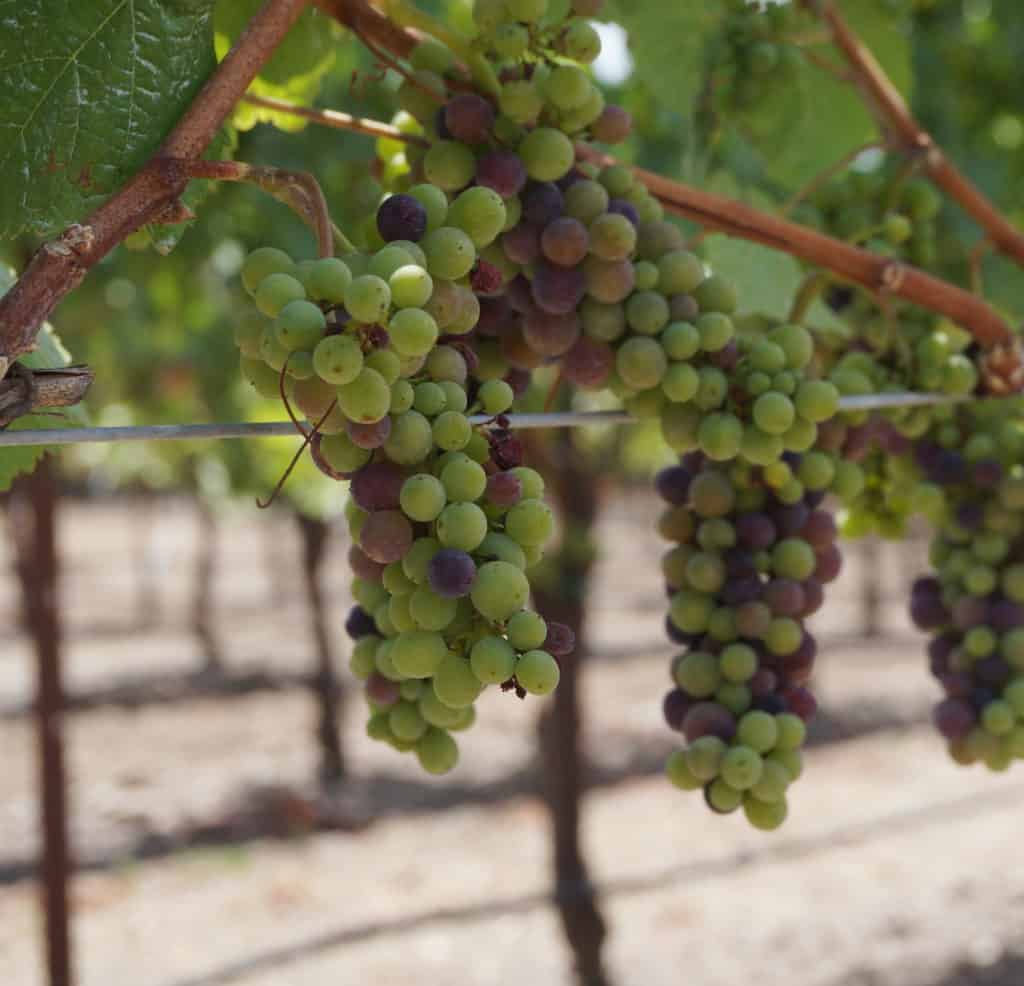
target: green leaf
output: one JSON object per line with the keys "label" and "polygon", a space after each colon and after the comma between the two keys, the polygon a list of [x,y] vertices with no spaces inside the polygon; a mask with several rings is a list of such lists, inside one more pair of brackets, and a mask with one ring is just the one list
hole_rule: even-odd
{"label": "green leaf", "polygon": [[[335,62],[339,30],[333,20],[310,8],[303,13],[250,87],[249,92],[305,105],[311,103],[318,94],[322,80]],[[219,0],[215,14],[216,53],[221,59],[252,16],[262,5],[262,0]],[[239,102],[231,120],[238,129],[247,130],[261,122],[271,122],[282,130],[301,131],[308,123],[302,118]]]}
{"label": "green leaf", "polygon": [[721,4],[675,0],[614,0],[605,7],[608,19],[618,22],[628,32],[630,48],[634,56],[634,75],[649,88],[653,95],[667,107],[688,118],[691,114],[702,84],[705,64],[704,53],[706,47],[717,34],[722,17]]}
{"label": "green leaf", "polygon": [[12,236],[27,230],[44,236],[86,215],[105,200],[145,163],[188,105],[214,66],[211,0],[24,0],[5,3],[0,25],[0,152],[0,236]]}
{"label": "green leaf", "polygon": [[[745,121],[765,159],[768,173],[787,187],[794,188],[804,184],[848,153],[878,137],[878,128],[856,87],[833,78],[806,59],[786,86],[769,86],[764,97],[756,102]],[[887,0],[847,0],[841,5],[844,17],[879,61],[897,88],[906,96],[909,92],[913,79],[911,43],[905,17]],[[839,66],[844,64],[830,46],[816,49],[821,56]]]}
{"label": "green leaf", "polygon": [[[35,350],[21,358],[20,362],[31,369],[58,368],[68,366],[71,362],[70,355],[49,323],[45,323],[37,337]],[[27,446],[23,447],[0,447],[0,492],[6,491],[17,476],[32,471],[46,450],[46,446]],[[13,431],[55,427],[54,418],[41,415],[26,415],[13,422],[7,430]],[[12,270],[0,265],[0,298],[16,280]],[[84,416],[80,408],[68,408],[64,412],[69,418],[62,423],[82,423]]]}

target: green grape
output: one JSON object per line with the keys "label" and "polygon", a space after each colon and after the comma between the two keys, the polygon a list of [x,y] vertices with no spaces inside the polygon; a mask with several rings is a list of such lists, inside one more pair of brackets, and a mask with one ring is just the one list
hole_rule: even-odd
{"label": "green grape", "polygon": [[582,180],[572,185],[566,190],[564,198],[564,214],[587,225],[606,213],[610,199],[607,190],[597,182],[589,180]]}
{"label": "green grape", "polygon": [[625,308],[627,321],[631,328],[638,333],[649,336],[657,335],[668,323],[670,315],[668,303],[662,294],[654,291],[637,291],[627,301]]}
{"label": "green grape", "polygon": [[440,479],[449,502],[474,502],[482,497],[486,487],[487,476],[483,468],[465,455],[453,459],[445,465],[440,474]]}
{"label": "green grape", "polygon": [[703,452],[710,458],[717,461],[723,461],[734,458],[739,452],[743,437],[743,427],[739,419],[730,414],[714,413],[704,418],[697,431],[698,442]]}
{"label": "green grape", "polygon": [[293,301],[305,299],[305,291],[300,281],[290,274],[282,273],[273,273],[263,279],[256,288],[254,298],[257,308],[264,314],[272,318],[276,317],[286,305]]}
{"label": "green grape", "polygon": [[311,297],[334,304],[343,304],[345,291],[351,282],[352,276],[350,270],[340,259],[331,257],[311,261],[306,276],[306,290]]}
{"label": "green grape", "polygon": [[473,503],[462,502],[449,504],[437,518],[437,536],[443,546],[470,552],[476,549],[484,539],[488,526],[487,517],[480,508]]}
{"label": "green grape", "polygon": [[459,754],[457,745],[448,732],[442,729],[431,727],[417,742],[415,748],[417,758],[422,768],[429,773],[436,775],[441,775],[449,772],[456,766]]}
{"label": "green grape", "polygon": [[423,537],[415,540],[406,555],[401,561],[402,568],[407,577],[416,584],[423,584],[427,578],[427,569],[430,561],[441,548],[440,542],[432,537]]}
{"label": "green grape", "polygon": [[759,802],[776,803],[784,800],[786,791],[791,782],[789,772],[779,763],[770,759],[766,759],[763,764],[763,771],[760,779],[750,790],[750,795]]}
{"label": "green grape", "polygon": [[515,671],[517,656],[512,646],[503,637],[487,636],[476,642],[470,651],[470,664],[473,672],[482,684],[499,684],[511,678]]}
{"label": "green grape", "polygon": [[392,734],[400,739],[411,741],[417,740],[425,733],[427,726],[416,705],[410,702],[400,701],[393,706],[388,715],[388,723]]}
{"label": "green grape", "polygon": [[364,359],[364,366],[372,369],[379,373],[389,387],[398,381],[401,371],[401,359],[396,353],[386,349],[376,349],[367,354]]}
{"label": "green grape", "polygon": [[541,648],[547,636],[547,624],[539,614],[529,610],[522,610],[511,617],[507,622],[506,629],[509,643],[517,650],[523,651]]}
{"label": "green grape", "polygon": [[723,760],[728,748],[720,738],[708,735],[696,739],[684,752],[686,766],[691,774],[702,782],[708,782],[718,776]]}
{"label": "green grape", "polygon": [[756,673],[758,664],[756,652],[750,646],[740,643],[734,643],[723,649],[719,658],[719,665],[722,675],[728,680],[735,683],[745,683]]}
{"label": "green grape", "polygon": [[492,44],[496,53],[502,58],[508,60],[514,60],[520,58],[528,48],[530,39],[528,30],[519,24],[509,23],[504,23],[499,25],[493,33]]}
{"label": "green grape", "polygon": [[738,303],[736,292],[733,286],[723,278],[717,275],[711,275],[695,288],[693,294],[702,312],[718,312],[729,315],[735,313]]}
{"label": "green grape", "polygon": [[338,404],[341,410],[349,420],[364,423],[374,423],[387,415],[390,404],[390,387],[380,373],[370,368],[363,368],[354,380],[339,387],[338,392]]}
{"label": "green grape", "polygon": [[677,750],[670,755],[666,762],[665,772],[670,782],[674,787],[687,791],[699,790],[703,786],[703,782],[692,773],[687,765],[685,751]]}
{"label": "green grape", "polygon": [[799,415],[806,420],[817,423],[823,422],[834,416],[838,410],[839,393],[835,385],[828,381],[822,380],[808,380],[799,384],[794,397],[795,406]]}
{"label": "green grape", "polygon": [[468,406],[468,397],[464,387],[460,384],[454,381],[446,380],[442,380],[435,386],[439,386],[445,395],[445,403],[444,410],[452,411],[457,413],[461,413],[465,412]]}
{"label": "green grape", "polygon": [[293,274],[295,265],[291,258],[283,251],[272,247],[263,247],[253,250],[246,258],[241,269],[241,278],[246,291],[254,296],[260,284],[272,274]]}
{"label": "green grape", "polygon": [[435,695],[444,704],[455,709],[465,708],[472,705],[484,687],[473,673],[467,660],[455,653],[449,651],[434,674],[432,684]]}
{"label": "green grape", "polygon": [[760,429],[769,435],[782,435],[791,427],[795,419],[795,407],[788,397],[777,392],[770,391],[757,398],[752,409],[753,420]]}
{"label": "green grape", "polygon": [[387,326],[391,344],[400,356],[407,357],[426,356],[434,346],[439,334],[438,326],[432,316],[422,309],[410,307],[401,309],[393,315]]}
{"label": "green grape", "polygon": [[435,520],[440,514],[447,502],[446,492],[440,480],[428,474],[417,474],[408,478],[403,484],[400,494],[400,504],[402,509],[409,518],[418,522],[429,522]]}
{"label": "green grape", "polygon": [[699,651],[692,651],[677,665],[674,676],[678,685],[694,698],[705,698],[714,694],[721,682],[721,678],[717,659],[711,654]]}
{"label": "green grape", "polygon": [[345,307],[356,321],[367,323],[376,323],[385,321],[391,303],[390,290],[386,281],[372,274],[366,274],[355,278],[345,291]]}
{"label": "green grape", "polygon": [[775,747],[779,736],[779,730],[775,717],[768,713],[756,710],[747,713],[739,720],[737,736],[739,742],[750,747],[759,753],[767,753]]}
{"label": "green grape", "polygon": [[477,549],[477,553],[482,557],[503,561],[513,565],[521,570],[525,570],[527,566],[526,556],[522,547],[511,538],[500,532],[490,531]]}
{"label": "green grape", "polygon": [[423,415],[413,409],[393,417],[391,431],[383,446],[383,450],[389,459],[399,465],[415,465],[421,462],[429,455],[432,448],[432,437],[430,423]]}
{"label": "green grape", "polygon": [[439,384],[429,381],[424,381],[415,385],[414,390],[415,394],[413,406],[421,413],[429,417],[434,417],[446,408],[446,393]]}
{"label": "green grape", "polygon": [[547,12],[548,6],[548,0],[505,0],[505,7],[510,18],[515,21],[527,23],[534,23],[541,20]]}
{"label": "green grape", "polygon": [[410,598],[409,607],[410,614],[420,629],[431,631],[441,631],[450,625],[456,616],[457,600],[440,596],[432,591],[427,585],[420,585],[415,589]]}
{"label": "green grape", "polygon": [[803,632],[798,622],[789,618],[780,618],[772,620],[765,637],[765,644],[771,653],[778,656],[783,656],[793,653],[799,646],[803,636]]}
{"label": "green grape", "polygon": [[730,342],[734,335],[734,328],[731,320],[728,316],[718,313],[709,313],[699,317],[696,324],[700,337],[700,348],[706,352],[719,352]]}
{"label": "green grape", "polygon": [[589,23],[581,19],[571,19],[557,41],[559,50],[565,55],[575,61],[585,64],[589,64],[595,61],[601,52],[601,42],[600,35]]}
{"label": "green grape", "polygon": [[[496,622],[504,621],[523,608],[529,596],[529,583],[523,572],[517,567],[505,561],[490,561],[479,567],[470,594],[471,599],[478,612],[487,619]],[[472,506],[467,504],[458,506]]]}
{"label": "green grape", "polygon": [[729,749],[722,758],[720,771],[722,779],[731,787],[741,792],[750,789],[760,780],[763,770],[763,762],[761,756],[749,746],[737,745]]}
{"label": "green grape", "polygon": [[659,273],[658,287],[667,295],[691,294],[705,278],[704,266],[699,257],[687,251],[681,250],[672,250],[662,255],[656,262]]}
{"label": "green grape", "polygon": [[425,209],[427,216],[427,232],[431,232],[444,225],[449,206],[447,197],[444,191],[435,185],[426,183],[413,186],[406,193],[416,199]]}
{"label": "green grape", "polygon": [[336,435],[325,436],[321,439],[320,448],[321,454],[330,467],[339,473],[351,473],[356,471],[369,460],[371,452],[355,445],[344,432]]}
{"label": "green grape", "polygon": [[699,374],[691,365],[684,363],[672,363],[668,368],[661,382],[662,390],[669,399],[678,403],[684,403],[690,400],[696,395],[699,385]]}
{"label": "green grape", "polygon": [[523,499],[539,499],[543,497],[545,490],[545,484],[542,476],[535,470],[526,466],[519,466],[510,470],[520,481]]}
{"label": "green grape", "polygon": [[304,380],[314,378],[315,374],[312,359],[312,353],[307,351],[291,352],[285,368],[289,378],[296,380]]}
{"label": "green grape", "polygon": [[[591,252],[604,259],[613,261],[625,259],[635,251],[637,238],[635,226],[625,216],[606,212],[593,219],[588,228]],[[594,187],[601,188],[600,184]]]}
{"label": "green grape", "polygon": [[544,650],[537,649],[524,652],[517,661],[515,668],[515,677],[519,684],[531,694],[542,696],[552,693],[560,681],[560,668],[554,657]]}
{"label": "green grape", "polygon": [[698,352],[701,344],[701,334],[694,325],[684,322],[673,322],[665,328],[660,338],[663,347],[670,360],[688,360]]}
{"label": "green grape", "polygon": [[436,418],[432,425],[434,442],[443,450],[450,451],[463,449],[468,443],[473,430],[466,416],[454,411],[445,411]]}
{"label": "green grape", "polygon": [[621,304],[606,304],[588,297],[581,304],[579,313],[584,333],[592,338],[612,343],[624,334],[626,328],[625,311]]}
{"label": "green grape", "polygon": [[391,641],[389,656],[394,667],[402,676],[410,678],[427,678],[435,673],[449,653],[447,645],[440,633],[417,630],[401,633]]}
{"label": "green grape", "polygon": [[476,250],[471,239],[463,230],[449,226],[445,226],[427,234],[421,242],[427,261],[427,269],[433,277],[445,280],[457,280],[467,275],[476,261]]}
{"label": "green grape", "polygon": [[475,185],[461,193],[450,206],[447,221],[450,226],[459,228],[468,234],[476,247],[481,248],[493,242],[502,230],[506,220],[506,207],[500,196],[490,188]]}
{"label": "green grape", "polygon": [[506,117],[519,124],[529,124],[539,116],[544,106],[543,96],[538,86],[531,80],[514,80],[503,84],[499,96],[499,104],[501,111]]}
{"label": "green grape", "polygon": [[636,337],[627,340],[619,349],[616,355],[616,370],[624,382],[634,390],[645,390],[659,385],[668,368],[668,362],[664,351],[656,340]]}
{"label": "green grape", "polygon": [[503,380],[491,379],[482,384],[477,395],[481,403],[484,413],[490,415],[502,415],[510,409],[514,400],[514,393],[510,385]]}
{"label": "green grape", "polygon": [[279,374],[261,360],[251,359],[242,356],[240,363],[240,369],[243,376],[252,387],[262,396],[268,398],[275,398],[279,396],[280,390],[280,379]]}
{"label": "green grape", "polygon": [[423,170],[428,181],[434,185],[447,191],[454,191],[464,188],[473,178],[476,167],[476,161],[472,151],[466,146],[458,142],[450,140],[441,140],[434,143],[427,152],[423,161]]}
{"label": "green grape", "polygon": [[425,69],[442,76],[455,67],[455,57],[447,46],[429,36],[424,36],[418,42],[410,54],[410,63],[414,69]]}
{"label": "green grape", "polygon": [[518,153],[529,176],[536,181],[556,181],[569,171],[575,161],[575,151],[571,140],[564,134],[557,130],[547,127],[540,127],[530,132],[519,145]]}
{"label": "green grape", "polygon": [[506,533],[522,546],[541,546],[550,538],[554,528],[554,517],[550,507],[541,500],[528,498],[521,500],[508,510],[505,521]]}
{"label": "green grape", "polygon": [[326,337],[318,343],[313,353],[313,366],[316,373],[321,379],[331,384],[340,385],[349,383],[356,379],[363,368],[364,357],[356,338],[343,334]]}

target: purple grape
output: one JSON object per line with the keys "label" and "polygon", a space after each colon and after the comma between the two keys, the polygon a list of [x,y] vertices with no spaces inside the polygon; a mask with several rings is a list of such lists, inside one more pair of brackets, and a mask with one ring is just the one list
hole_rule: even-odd
{"label": "purple grape", "polygon": [[1005,599],[1000,599],[990,604],[988,618],[991,628],[1000,633],[1004,633],[1024,625],[1024,605]]}
{"label": "purple grape", "polygon": [[610,213],[621,215],[628,219],[634,227],[639,226],[640,222],[639,214],[634,206],[629,202],[623,199],[616,198],[610,200],[607,211]]}
{"label": "purple grape", "polygon": [[360,545],[371,558],[383,564],[389,564],[402,559],[408,552],[413,540],[413,530],[410,521],[400,510],[378,510],[367,517],[360,532]]}
{"label": "purple grape", "polygon": [[1006,661],[995,653],[977,661],[973,666],[972,670],[977,680],[983,685],[1000,690],[1013,678],[1014,672]]}
{"label": "purple grape", "polygon": [[779,695],[771,694],[767,694],[758,697],[753,700],[751,704],[751,710],[765,712],[771,715],[777,715],[786,711],[787,707],[785,701]]}
{"label": "purple grape", "polygon": [[799,536],[809,543],[816,550],[820,550],[831,544],[836,540],[838,533],[834,519],[828,511],[814,510],[810,515],[800,530]]}
{"label": "purple grape", "polygon": [[923,576],[916,579],[911,588],[911,593],[912,597],[921,596],[931,598],[940,598],[942,594],[942,587],[940,581],[936,578],[932,576]]}
{"label": "purple grape", "polygon": [[1001,463],[995,460],[982,460],[973,465],[972,474],[973,481],[976,486],[989,489],[996,487],[1001,482],[1004,472]]}
{"label": "purple grape", "polygon": [[952,672],[945,675],[939,680],[946,695],[952,698],[969,698],[973,688],[973,682],[968,674],[961,672]]}
{"label": "purple grape", "polygon": [[522,482],[518,476],[510,472],[497,472],[488,477],[486,488],[486,497],[489,502],[500,507],[512,507],[522,498]]}
{"label": "purple grape", "polygon": [[351,545],[348,554],[348,561],[351,569],[356,577],[371,582],[381,582],[383,570],[385,566],[373,560],[357,545]]}
{"label": "purple grape", "polygon": [[682,730],[684,719],[692,704],[690,700],[682,690],[677,688],[665,694],[663,702],[663,714],[666,722],[670,729],[678,732]]}
{"label": "purple grape", "polygon": [[730,372],[735,368],[741,356],[738,341],[733,337],[726,345],[716,352],[709,356],[713,364],[725,372]]}
{"label": "purple grape", "polygon": [[[964,631],[987,624],[989,617],[989,606],[986,600],[973,596],[962,596],[953,605],[951,611],[945,609],[945,618],[944,623],[952,622],[957,629]],[[936,601],[941,605],[942,601],[940,596]]]}
{"label": "purple grape", "polygon": [[786,708],[805,722],[809,722],[817,712],[817,701],[809,690],[803,687],[786,688],[782,696]]}
{"label": "purple grape", "polygon": [[518,399],[524,396],[531,382],[531,375],[528,371],[517,369],[511,369],[504,377],[505,382],[512,388],[515,398]]}
{"label": "purple grape", "polygon": [[659,496],[668,503],[674,505],[682,505],[687,502],[693,475],[689,470],[680,465],[666,467],[659,471],[655,478],[655,487]]}
{"label": "purple grape", "polygon": [[400,700],[400,684],[385,677],[377,671],[373,671],[366,680],[364,688],[366,696],[378,706],[389,707]]}
{"label": "purple grape", "polygon": [[665,624],[666,634],[669,640],[673,643],[683,645],[691,642],[690,636],[676,626],[676,624],[671,620],[670,616],[666,615]]}
{"label": "purple grape", "polygon": [[572,186],[584,180],[585,176],[575,168],[573,168],[560,178],[556,180],[556,184],[560,190],[564,193]]}
{"label": "purple grape", "polygon": [[728,606],[740,606],[746,603],[757,601],[761,597],[762,587],[760,579],[756,576],[744,576],[728,579],[722,591],[722,601]]}
{"label": "purple grape", "polygon": [[540,234],[537,226],[526,223],[521,223],[501,236],[502,248],[507,258],[514,263],[525,265],[531,264],[539,258],[541,249],[540,244]]}
{"label": "purple grape", "polygon": [[505,200],[521,193],[527,179],[526,170],[520,158],[512,152],[501,150],[495,150],[482,156],[477,164],[476,179],[478,184],[490,188]]}
{"label": "purple grape", "polygon": [[764,587],[761,598],[772,610],[774,615],[778,617],[797,617],[802,613],[806,602],[801,583],[790,579],[777,578],[771,581]]}
{"label": "purple grape", "polygon": [[736,734],[737,727],[735,717],[723,706],[715,702],[705,701],[694,704],[687,712],[683,722],[683,731],[687,741],[691,743],[702,736],[713,735],[729,743]]}
{"label": "purple grape", "polygon": [[779,536],[774,523],[768,515],[763,513],[749,513],[739,515],[734,522],[734,526],[738,542],[751,551],[760,551],[768,548],[773,545]]}
{"label": "purple grape", "polygon": [[568,352],[580,337],[581,333],[580,318],[574,310],[563,314],[550,314],[545,311],[537,311],[526,315],[523,324],[523,336],[530,348],[543,357],[558,357]]}
{"label": "purple grape", "polygon": [[548,260],[560,266],[571,267],[581,262],[587,254],[589,247],[589,235],[586,227],[578,219],[562,216],[546,225],[541,235],[541,250]]}
{"label": "purple grape", "polygon": [[378,231],[386,242],[397,240],[419,241],[426,232],[427,220],[426,210],[418,200],[411,196],[403,194],[395,194],[386,199],[378,209],[376,219]]}
{"label": "purple grape", "polygon": [[477,144],[485,142],[489,136],[495,120],[495,111],[492,105],[482,97],[474,93],[459,93],[448,102],[444,110],[444,121],[449,132],[455,139],[467,144]]}
{"label": "purple grape", "polygon": [[377,629],[373,617],[360,606],[356,605],[350,610],[346,619],[345,628],[348,635],[354,640],[377,633]]}
{"label": "purple grape", "polygon": [[400,505],[400,492],[407,475],[401,468],[391,462],[373,462],[364,466],[353,475],[350,487],[351,496],[362,509],[369,511],[396,510]]}
{"label": "purple grape", "polygon": [[432,590],[439,595],[448,598],[460,598],[468,594],[476,575],[476,566],[469,554],[461,550],[445,548],[437,552],[429,562],[427,571],[428,581]]}
{"label": "purple grape", "polygon": [[542,262],[537,268],[531,286],[533,299],[540,308],[551,315],[567,315],[576,311],[585,296],[587,288],[585,276],[581,270],[556,267]]}
{"label": "purple grape", "polygon": [[378,421],[370,424],[351,421],[346,421],[346,432],[351,441],[357,446],[364,449],[372,450],[380,447],[386,442],[390,435],[392,427],[392,420],[390,416],[386,415]]}
{"label": "purple grape", "polygon": [[548,621],[547,626],[547,634],[542,648],[555,657],[565,657],[572,654],[576,645],[576,639],[574,631],[568,626],[560,622]]}
{"label": "purple grape", "polygon": [[525,314],[535,309],[532,295],[530,281],[520,273],[506,287],[506,296],[512,309],[520,313]]}
{"label": "purple grape", "polygon": [[778,676],[772,671],[766,668],[760,668],[753,676],[748,683],[751,693],[756,699],[773,693],[778,686]]}
{"label": "purple grape", "polygon": [[504,287],[504,276],[499,268],[485,260],[479,259],[472,270],[470,276],[470,286],[479,299],[499,295]]}
{"label": "purple grape", "polygon": [[835,580],[840,573],[842,566],[842,556],[840,551],[834,543],[815,553],[817,561],[813,576],[823,583],[829,583]]}
{"label": "purple grape", "polygon": [[990,688],[980,687],[973,688],[969,697],[974,708],[980,712],[988,705],[996,699],[996,692]]}
{"label": "purple grape", "polygon": [[482,336],[494,338],[499,337],[513,324],[514,318],[513,312],[506,297],[502,295],[497,297],[479,297],[480,307],[480,313],[476,327],[476,331]]}
{"label": "purple grape", "polygon": [[801,502],[790,505],[778,505],[772,509],[771,515],[776,527],[778,537],[787,538],[797,536],[809,517],[811,511]]}
{"label": "purple grape", "polygon": [[584,389],[592,389],[604,387],[611,373],[615,360],[615,352],[607,343],[584,336],[576,341],[565,356],[562,366],[562,372],[568,381]]}
{"label": "purple grape", "polygon": [[[615,104],[608,104],[603,109],[601,113],[591,126],[591,133],[595,141],[607,144],[617,144],[627,139],[633,131],[633,119],[631,114],[624,108]],[[600,4],[588,4],[588,6],[600,7]]]}
{"label": "purple grape", "polygon": [[799,615],[802,619],[812,615],[820,609],[824,602],[824,590],[822,584],[818,579],[811,577],[801,583],[805,599],[803,611]]}
{"label": "purple grape", "polygon": [[944,486],[955,485],[963,480],[965,473],[965,460],[959,452],[949,449],[941,449],[932,466],[928,471],[928,476],[931,481]]}
{"label": "purple grape", "polygon": [[755,559],[754,554],[742,548],[735,547],[727,550],[724,555],[727,575],[731,578],[757,578],[759,574]]}
{"label": "purple grape", "polygon": [[700,315],[700,308],[695,298],[687,294],[676,294],[669,299],[670,316],[673,321],[681,321],[692,322]]}
{"label": "purple grape", "polygon": [[953,740],[965,738],[971,731],[977,722],[977,715],[970,703],[962,699],[947,699],[937,704],[933,712],[933,721],[937,729],[946,739]]}
{"label": "purple grape", "polygon": [[910,610],[910,617],[917,628],[923,630],[933,629],[943,626],[949,622],[950,614],[940,598],[924,595],[919,595],[911,597]]}
{"label": "purple grape", "polygon": [[967,531],[977,531],[982,527],[984,520],[984,510],[981,504],[977,502],[969,502],[959,504],[955,511],[956,522]]}
{"label": "purple grape", "polygon": [[523,217],[526,221],[543,227],[561,216],[563,212],[563,196],[557,185],[551,182],[541,182],[529,181],[526,185],[521,196]]}

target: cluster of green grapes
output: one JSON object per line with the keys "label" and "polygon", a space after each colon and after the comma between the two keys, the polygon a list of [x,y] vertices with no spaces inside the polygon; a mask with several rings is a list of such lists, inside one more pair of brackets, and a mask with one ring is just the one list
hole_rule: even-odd
{"label": "cluster of green grapes", "polygon": [[936,707],[934,721],[958,764],[983,763],[993,770],[1006,770],[1014,759],[1024,759],[1024,466],[1024,410],[1019,401],[1001,401],[964,406],[915,445],[914,458],[923,475],[943,491],[944,505],[929,555],[936,574],[918,579],[912,590],[910,614],[916,625],[932,635],[928,650],[931,671],[941,685],[945,696]]}
{"label": "cluster of green grapes", "polygon": [[[672,754],[665,769],[672,783],[684,790],[703,790],[709,808],[723,814],[742,808],[753,826],[768,830],[781,826],[787,814],[786,789],[802,773],[801,748],[817,703],[807,688],[818,648],[804,621],[824,603],[824,585],[838,577],[842,560],[835,543],[837,527],[830,513],[822,508],[825,488],[810,488],[796,499],[784,498],[767,482],[767,471],[736,457],[717,463],[701,453],[692,453],[658,475],[657,488],[668,505],[659,522],[659,532],[674,545],[663,557],[662,568],[671,600],[667,627],[670,639],[689,648],[671,662],[673,685],[662,706],[668,726],[684,734],[688,746]],[[786,467],[799,474],[817,453],[787,454]]]}
{"label": "cluster of green grapes", "polygon": [[[519,445],[500,424],[515,397],[511,384],[495,377],[480,379],[475,354],[459,340],[475,328],[480,306],[466,278],[476,261],[476,246],[463,227],[471,228],[479,239],[497,236],[505,211],[477,207],[469,191],[449,204],[444,192],[425,185],[416,196],[393,196],[382,202],[375,219],[387,244],[372,254],[298,262],[272,247],[255,250],[243,265],[242,282],[267,320],[258,333],[251,322],[238,335],[244,374],[264,393],[283,392],[315,426],[314,458],[327,474],[350,481],[349,522],[356,605],[346,625],[356,642],[350,666],[363,681],[371,712],[369,734],[402,750],[414,750],[425,770],[441,774],[454,766],[458,749],[449,731],[471,725],[473,702],[488,684],[545,695],[560,677],[557,658],[572,650],[566,632],[526,608],[531,588],[524,570],[538,561],[554,524],[539,475],[522,465]],[[474,427],[471,415],[480,414],[491,424]]]}
{"label": "cluster of green grapes", "polygon": [[803,223],[821,229],[849,242],[860,244],[880,255],[906,260],[919,266],[929,267],[936,260],[937,240],[936,221],[942,206],[941,196],[926,178],[908,178],[899,160],[887,160],[872,171],[849,170],[820,189],[811,202],[803,203],[794,211],[794,218]]}
{"label": "cluster of green grapes", "polygon": [[806,13],[798,3],[763,3],[746,0],[725,0],[723,15],[722,45],[712,53],[717,80],[716,91],[721,109],[738,115],[753,108],[767,97],[767,90],[779,90],[790,84],[803,62],[802,52],[792,39],[798,32],[814,27],[814,19]]}

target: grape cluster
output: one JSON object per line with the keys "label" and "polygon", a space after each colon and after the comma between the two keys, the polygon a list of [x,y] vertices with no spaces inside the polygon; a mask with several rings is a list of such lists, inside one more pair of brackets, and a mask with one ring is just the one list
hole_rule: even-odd
{"label": "grape cluster", "polygon": [[[450,202],[438,187],[424,184],[408,195],[392,195],[381,204],[374,219],[385,245],[373,253],[296,263],[274,247],[255,250],[243,265],[242,280],[260,310],[273,321],[241,338],[244,373],[264,393],[284,392],[316,428],[313,459],[329,476],[350,481],[351,496],[346,513],[353,542],[350,558],[356,604],[345,625],[355,642],[350,668],[363,681],[370,708],[369,734],[402,750],[414,750],[425,770],[442,774],[455,764],[458,749],[449,732],[472,725],[474,701],[487,685],[497,684],[520,693],[548,694],[559,681],[558,658],[572,649],[563,629],[526,608],[531,588],[524,570],[539,561],[554,524],[539,474],[521,464],[521,447],[502,424],[514,399],[513,386],[495,374],[480,373],[480,362],[463,338],[474,330],[481,310],[469,276],[477,261],[477,247],[494,239],[504,220],[504,206],[495,195],[477,201],[468,191]],[[468,417],[476,412],[491,419],[491,427],[474,427]]]}
{"label": "grape cluster", "polygon": [[[688,746],[670,756],[666,770],[672,783],[684,790],[703,790],[711,810],[726,814],[741,807],[754,827],[776,829],[786,817],[786,789],[800,774],[806,722],[813,716],[817,704],[807,688],[818,647],[804,623],[823,603],[825,585],[837,577],[841,566],[834,519],[822,506],[825,491],[806,492],[796,501],[781,500],[760,469],[739,459],[716,463],[701,453],[691,453],[657,476],[657,489],[668,505],[659,521],[659,532],[674,545],[661,559],[670,599],[667,627],[670,640],[688,648],[671,661],[673,688],[664,699],[664,715],[670,727],[684,734]],[[799,469],[798,456],[787,454],[788,461]]]}
{"label": "grape cluster", "polygon": [[912,455],[923,476],[942,491],[945,504],[929,554],[936,574],[918,579],[913,587],[909,613],[917,626],[931,635],[928,650],[930,669],[942,687],[945,698],[936,706],[934,720],[956,762],[966,764],[982,762],[992,770],[1005,770],[1014,759],[1024,758],[1024,468],[1019,464],[1024,450],[1024,421],[1019,403],[979,404],[959,410],[931,434],[917,442]]}

